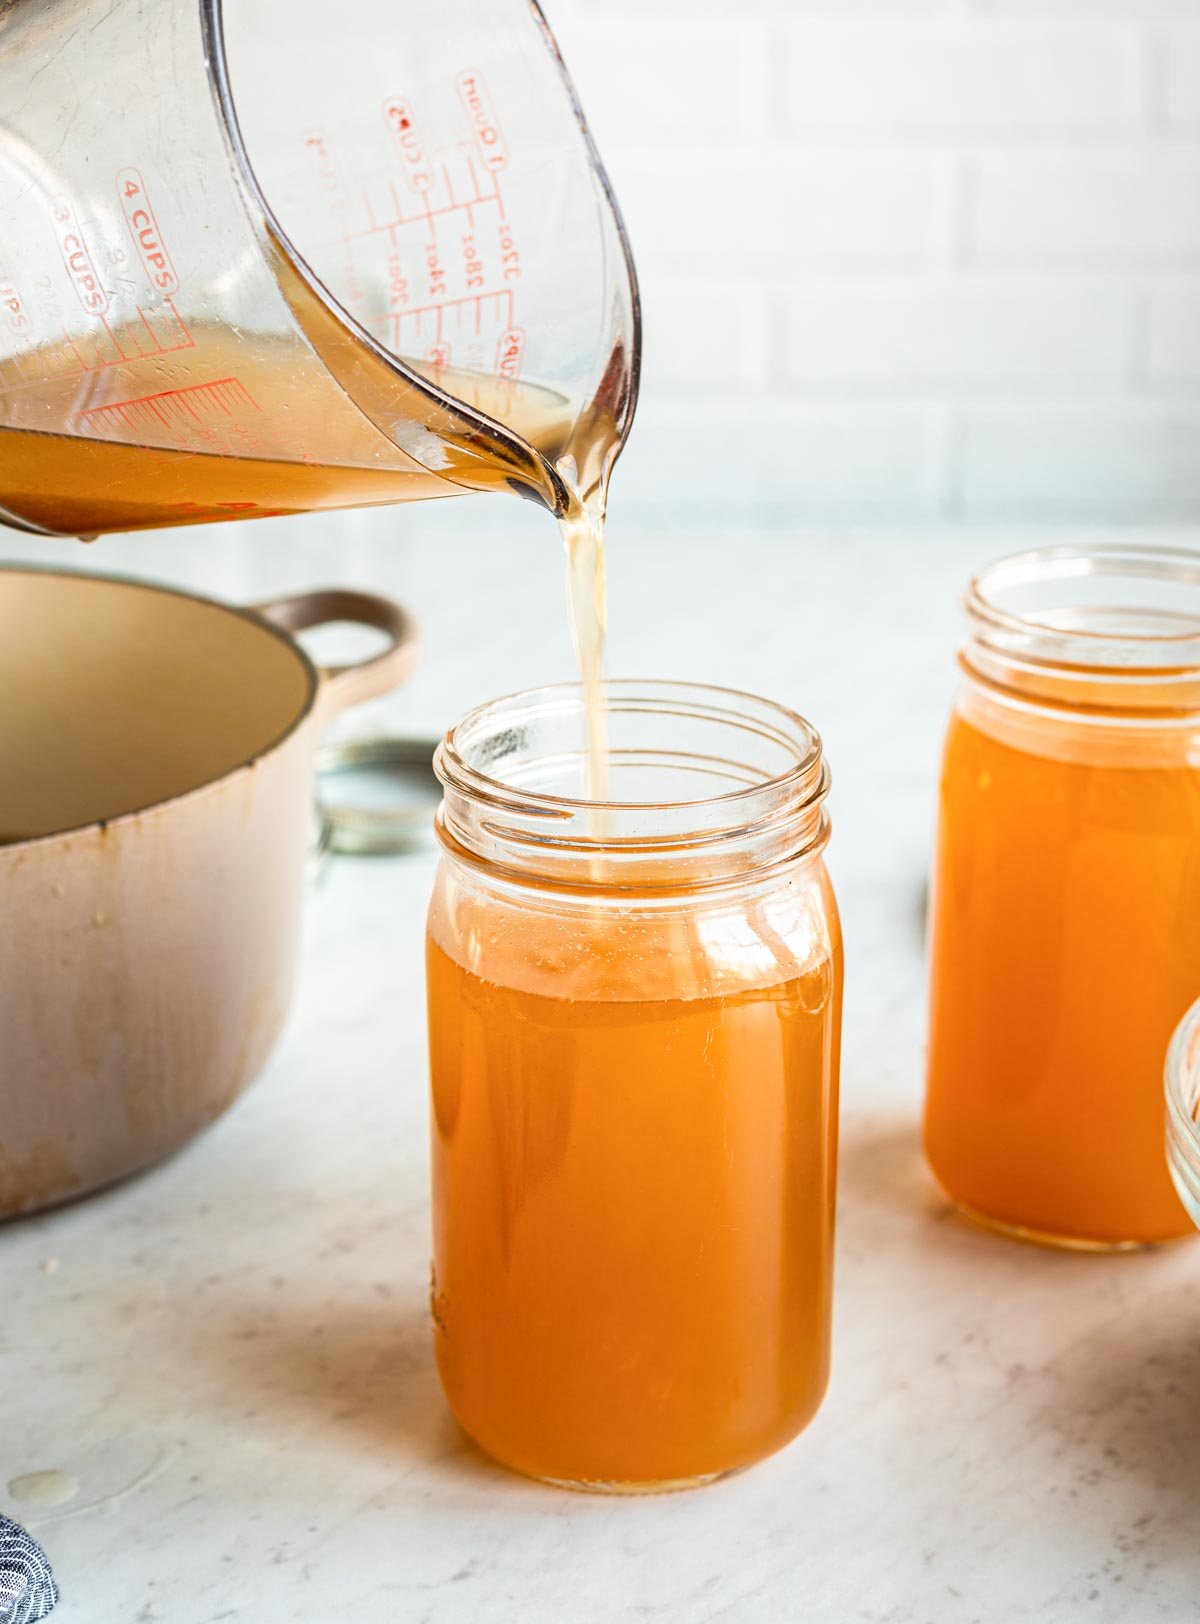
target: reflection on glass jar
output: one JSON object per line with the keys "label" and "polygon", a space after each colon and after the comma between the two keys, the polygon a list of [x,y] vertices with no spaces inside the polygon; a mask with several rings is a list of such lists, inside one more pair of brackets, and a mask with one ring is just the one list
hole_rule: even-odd
{"label": "reflection on glass jar", "polygon": [[1001,561],[984,572],[966,594],[969,633],[960,657],[964,678],[945,744],[931,913],[931,1003],[925,1141],[933,1171],[958,1206],[996,1227],[1064,1245],[1112,1247],[1165,1240],[1188,1233],[1189,1223],[1172,1186],[1163,1150],[1162,1066],[1172,1031],[1200,987],[1200,553],[1131,548],[1044,550]]}
{"label": "reflection on glass jar", "polygon": [[672,683],[609,683],[606,688],[614,802],[600,809],[584,803],[583,700],[576,686],[540,690],[482,707],[449,732],[436,761],[446,791],[438,828],[445,851],[429,913],[428,974],[433,1115],[434,1315],[441,1380],[460,1422],[480,1445],[510,1466],[547,1480],[617,1490],[660,1488],[708,1479],[758,1460],[790,1441],[816,1413],[828,1376],[842,960],[837,910],[823,862],[828,781],[817,734],[797,715],[745,695]]}

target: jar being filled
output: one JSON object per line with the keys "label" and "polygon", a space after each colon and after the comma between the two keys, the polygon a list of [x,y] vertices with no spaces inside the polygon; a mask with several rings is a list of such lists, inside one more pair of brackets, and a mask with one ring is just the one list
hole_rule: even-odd
{"label": "jar being filled", "polygon": [[965,679],[950,723],[943,760],[938,844],[931,905],[931,1004],[925,1139],[933,1171],[956,1204],[996,1227],[1064,1245],[1111,1247],[1163,1241],[1190,1232],[1164,1157],[1162,1067],[1172,1031],[1200,988],[1200,554],[1171,549],[1058,549],[1022,554],[986,569],[966,594],[969,633],[960,658]]}
{"label": "jar being filled", "polygon": [[433,1313],[442,1383],[462,1426],[491,1455],[533,1477],[608,1490],[647,1490],[703,1481],[754,1462],[788,1443],[816,1413],[828,1378],[842,960],[837,910],[824,864],[828,778],[817,733],[798,715],[746,695],[676,683],[606,683],[612,802],[587,804],[581,689],[550,687],[483,706],[450,731],[436,758],[445,793],[437,827],[444,850],[427,927],[434,1215]]}

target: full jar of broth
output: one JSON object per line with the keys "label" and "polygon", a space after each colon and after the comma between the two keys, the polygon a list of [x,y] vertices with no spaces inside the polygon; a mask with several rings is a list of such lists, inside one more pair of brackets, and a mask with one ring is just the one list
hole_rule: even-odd
{"label": "full jar of broth", "polygon": [[814,1417],[826,1386],[829,1362],[842,957],[838,912],[824,863],[828,777],[817,732],[797,714],[743,694],[673,683],[615,682],[604,685],[612,800],[587,804],[582,689],[568,685],[509,697],[475,711],[448,733],[435,762],[445,790],[437,827],[444,851],[428,918],[434,1252],[431,1299],[441,1380],[458,1420],[479,1445],[515,1470],[566,1485],[616,1491],[656,1490],[707,1481],[780,1450]]}
{"label": "full jar of broth", "polygon": [[1053,548],[1009,558],[983,571],[965,595],[968,635],[960,655],[963,680],[945,743],[931,912],[931,1002],[925,1142],[932,1169],[955,1204],[996,1228],[1059,1245],[1104,1248],[1161,1242],[1191,1231],[1164,1158],[1163,1064],[1172,1031],[1200,990],[1200,552],[1125,548]]}

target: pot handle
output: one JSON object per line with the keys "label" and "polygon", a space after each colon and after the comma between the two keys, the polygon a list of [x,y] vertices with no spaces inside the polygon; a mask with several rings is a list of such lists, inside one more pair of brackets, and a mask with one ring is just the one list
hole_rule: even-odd
{"label": "pot handle", "polygon": [[323,717],[334,715],[353,705],[392,691],[410,676],[419,655],[419,631],[414,617],[398,603],[382,595],[345,589],[323,589],[252,605],[255,612],[290,634],[337,622],[350,622],[375,628],[387,634],[389,644],[381,653],[358,663],[318,667],[320,687],[317,704]]}

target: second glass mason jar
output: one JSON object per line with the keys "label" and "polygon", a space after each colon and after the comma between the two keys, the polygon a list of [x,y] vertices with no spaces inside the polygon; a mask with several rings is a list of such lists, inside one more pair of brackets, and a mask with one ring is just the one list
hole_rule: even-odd
{"label": "second glass mason jar", "polygon": [[824,863],[828,778],[817,733],[798,715],[743,694],[674,683],[606,683],[613,801],[598,807],[584,801],[583,696],[576,685],[543,689],[484,705],[449,732],[436,759],[445,794],[437,825],[444,852],[427,923],[434,1233],[432,1307],[442,1384],[464,1430],[497,1459],[536,1478],[613,1491],[651,1490],[704,1481],[763,1458],[792,1439],[817,1411],[828,1378],[842,960],[838,915]]}
{"label": "second glass mason jar", "polygon": [[1163,1063],[1172,1031],[1200,989],[1200,555],[1180,549],[1048,549],[1003,560],[981,573],[964,599],[970,629],[960,656],[964,679],[945,742],[931,911],[931,1002],[925,1142],[934,1173],[958,1206],[995,1227],[1057,1244],[1104,1248],[1153,1243],[1191,1232],[1164,1156]]}

